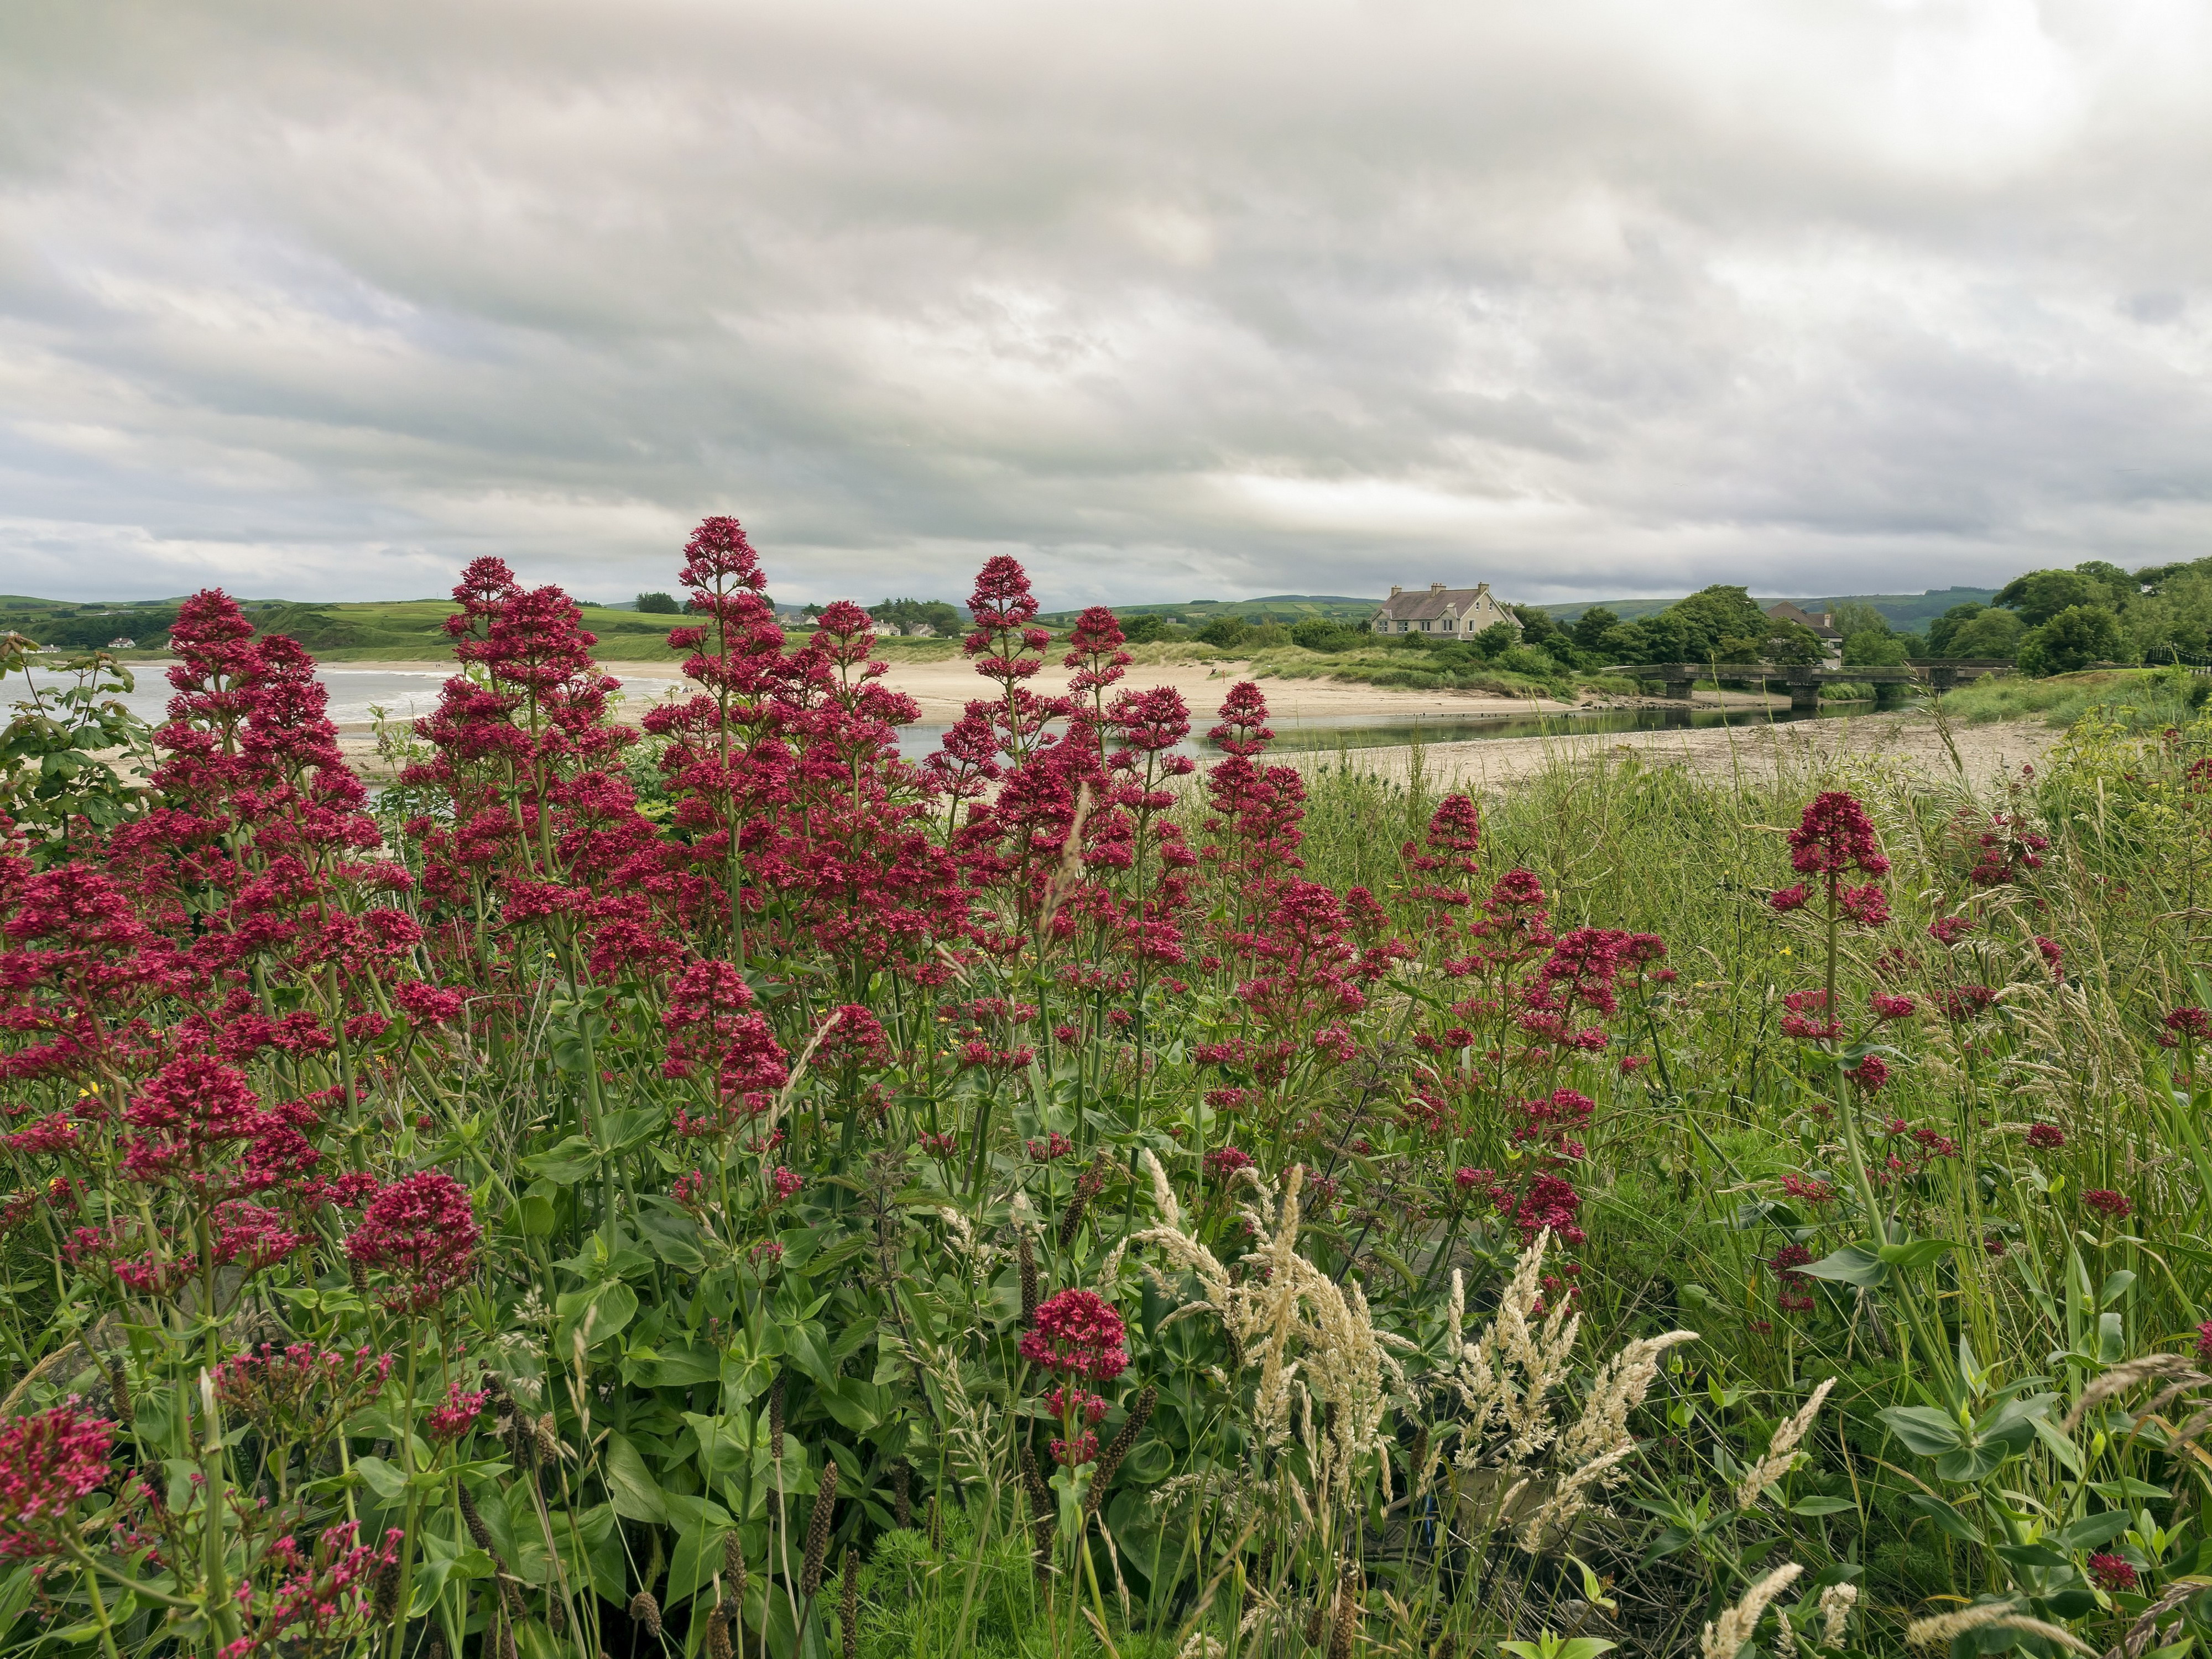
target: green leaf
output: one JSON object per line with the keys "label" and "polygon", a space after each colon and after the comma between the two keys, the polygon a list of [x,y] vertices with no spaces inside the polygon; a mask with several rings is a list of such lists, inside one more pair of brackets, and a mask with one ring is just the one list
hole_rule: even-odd
{"label": "green leaf", "polygon": [[1956,1420],[1948,1414],[1931,1407],[1888,1407],[1876,1413],[1911,1451],[1922,1455],[1936,1455],[1960,1449],[1970,1444]]}
{"label": "green leaf", "polygon": [[665,1598],[670,1606],[681,1601],[711,1583],[723,1564],[723,1540],[732,1528],[726,1522],[718,1522],[704,1514],[696,1526],[679,1531],[670,1560]]}
{"label": "green leaf", "polygon": [[1802,1275],[1847,1284],[1863,1289],[1876,1287],[1887,1279],[1890,1266],[1877,1251],[1861,1243],[1845,1245],[1820,1260],[1794,1269]]}
{"label": "green leaf", "polygon": [[352,1467],[378,1498],[386,1504],[396,1504],[404,1499],[407,1486],[406,1476],[403,1470],[384,1459],[372,1455],[363,1455],[354,1460]]}
{"label": "green leaf", "polygon": [[2170,1500],[2171,1495],[2166,1489],[2129,1476],[2115,1481],[2091,1483],[2089,1489],[2113,1502],[2124,1502],[2144,1499]]}
{"label": "green leaf", "polygon": [[1790,1506],[1789,1512],[1802,1516],[1814,1517],[1856,1510],[1856,1506],[1850,1500],[1836,1497],[1816,1497],[1806,1498]]}
{"label": "green leaf", "polygon": [[685,1387],[716,1380],[720,1375],[721,1356],[711,1347],[665,1346],[659,1349],[651,1371],[653,1387]]}
{"label": "green leaf", "polygon": [[614,1513],[626,1519],[659,1523],[667,1520],[664,1495],[647,1468],[643,1458],[629,1438],[618,1431],[610,1432],[604,1450],[605,1474]]}
{"label": "green leaf", "polygon": [[562,1351],[565,1351],[574,1333],[583,1330],[588,1316],[591,1328],[586,1340],[592,1348],[610,1340],[627,1327],[639,1310],[638,1295],[621,1280],[609,1280],[584,1291],[562,1294],[556,1304],[560,1321],[556,1340]]}
{"label": "green leaf", "polygon": [[2100,1514],[2078,1518],[2063,1529],[2058,1537],[2067,1548],[2077,1551],[2094,1549],[2124,1533],[2133,1524],[2134,1516],[2127,1510],[2111,1510]]}
{"label": "green leaf", "polygon": [[597,1150],[580,1135],[570,1135],[548,1151],[522,1158],[518,1163],[524,1173],[562,1187],[570,1186],[586,1175],[597,1172],[602,1160]]}
{"label": "green leaf", "polygon": [[647,1243],[661,1261],[684,1272],[698,1273],[708,1264],[698,1224],[689,1216],[664,1200],[647,1199],[635,1217]]}

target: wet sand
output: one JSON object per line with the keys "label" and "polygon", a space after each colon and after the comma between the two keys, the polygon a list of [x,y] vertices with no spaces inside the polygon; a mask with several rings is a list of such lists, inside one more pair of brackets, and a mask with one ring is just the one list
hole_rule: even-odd
{"label": "wet sand", "polygon": [[[1899,764],[1928,782],[1955,782],[1959,773],[1934,721],[1910,713],[1873,714],[1775,726],[1751,725],[1692,730],[1566,734],[1556,737],[1440,743],[1424,746],[1423,769],[1431,784],[1496,792],[1536,775],[1559,757],[1576,759],[1606,754],[1652,766],[1678,766],[1700,776],[1762,778],[1804,774],[1843,758],[1879,759]],[[1978,792],[2019,775],[2021,766],[2039,763],[2064,733],[2038,720],[1953,726],[1952,738],[1968,781]],[[1407,746],[1352,750],[1340,758],[1352,769],[1401,782],[1408,775],[1413,751]],[[1310,753],[1279,757],[1309,770],[1339,764],[1335,753]]]}

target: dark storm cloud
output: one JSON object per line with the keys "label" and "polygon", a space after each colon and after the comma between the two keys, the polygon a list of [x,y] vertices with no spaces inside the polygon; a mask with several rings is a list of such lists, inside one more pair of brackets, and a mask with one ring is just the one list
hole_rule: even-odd
{"label": "dark storm cloud", "polygon": [[1601,0],[1498,4],[562,5],[29,6],[0,27],[0,585],[15,592],[153,595],[215,580],[254,593],[424,594],[480,551],[600,597],[665,584],[685,527],[712,509],[746,518],[786,598],[961,592],[981,556],[1018,553],[1054,602],[1291,591],[1353,592],[1465,574],[1534,599],[1729,580],[1793,591],[1936,586],[2095,555],[2128,563],[2212,551],[2212,312],[2205,306],[2208,22],[2198,3],[1751,0],[1664,9]]}

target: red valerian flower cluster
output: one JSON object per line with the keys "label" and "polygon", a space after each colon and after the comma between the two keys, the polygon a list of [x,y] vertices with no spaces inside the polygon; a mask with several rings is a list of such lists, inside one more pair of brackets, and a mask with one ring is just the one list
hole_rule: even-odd
{"label": "red valerian flower cluster", "polygon": [[108,1480],[115,1424],[85,1413],[72,1404],[18,1418],[0,1425],[0,1559],[34,1559],[53,1555],[68,1547],[74,1505]]}
{"label": "red valerian flower cluster", "polygon": [[1126,1326],[1118,1312],[1092,1291],[1066,1289],[1046,1299],[1037,1306],[1034,1327],[1022,1337],[1018,1352],[1030,1364],[1073,1378],[1103,1383],[1119,1375],[1128,1364]]}
{"label": "red valerian flower cluster", "polygon": [[361,1222],[346,1239],[348,1257],[365,1268],[385,1273],[396,1282],[385,1296],[388,1306],[417,1315],[434,1309],[473,1275],[481,1235],[467,1192],[452,1177],[440,1170],[426,1170],[391,1183],[368,1202]]}

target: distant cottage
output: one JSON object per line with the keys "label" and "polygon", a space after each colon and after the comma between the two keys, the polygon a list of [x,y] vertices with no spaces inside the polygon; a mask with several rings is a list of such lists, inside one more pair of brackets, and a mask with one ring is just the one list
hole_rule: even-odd
{"label": "distant cottage", "polygon": [[1410,592],[1394,585],[1389,599],[1371,621],[1371,630],[1379,634],[1430,633],[1470,638],[1502,622],[1520,632],[1519,622],[1492,597],[1486,581],[1471,589],[1450,589],[1440,582],[1431,584],[1426,592]]}
{"label": "distant cottage", "polygon": [[1802,627],[1816,635],[1830,657],[1840,657],[1843,636],[1833,626],[1833,613],[1826,611],[1812,613],[1785,599],[1769,608],[1765,614],[1771,620]]}

